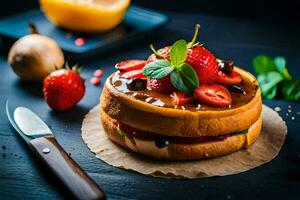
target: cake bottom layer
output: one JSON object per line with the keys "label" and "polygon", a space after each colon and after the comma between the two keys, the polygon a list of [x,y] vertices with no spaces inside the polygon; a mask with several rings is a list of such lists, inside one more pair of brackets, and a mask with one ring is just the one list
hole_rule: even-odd
{"label": "cake bottom layer", "polygon": [[215,157],[231,153],[241,149],[249,147],[258,137],[260,133],[262,124],[262,117],[259,117],[259,119],[249,127],[247,131],[243,131],[239,133],[229,134],[222,137],[219,137],[207,139],[203,139],[195,138],[195,140],[200,142],[189,142],[192,140],[189,138],[188,142],[184,143],[184,139],[179,140],[182,142],[172,142],[172,139],[168,140],[159,140],[148,138],[147,139],[140,137],[140,135],[135,136],[125,130],[120,130],[120,125],[103,111],[101,109],[101,120],[105,131],[109,138],[114,142],[137,153],[159,159],[180,160],[195,160]]}

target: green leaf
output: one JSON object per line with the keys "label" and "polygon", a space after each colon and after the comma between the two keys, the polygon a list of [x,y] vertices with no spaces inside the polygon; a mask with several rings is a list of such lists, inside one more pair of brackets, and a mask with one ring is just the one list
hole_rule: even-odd
{"label": "green leaf", "polygon": [[300,100],[300,79],[295,80],[287,81],[283,82],[283,86],[282,91],[285,98],[285,99],[293,101],[297,101]]}
{"label": "green leaf", "polygon": [[190,65],[186,64],[185,64],[181,66],[179,70],[181,75],[183,78],[184,82],[187,86],[193,90],[199,86],[199,81],[198,76],[196,72]]}
{"label": "green leaf", "polygon": [[170,58],[171,62],[174,67],[181,67],[184,63],[187,57],[187,45],[185,40],[181,39],[181,40],[176,41],[172,46],[170,50]]}
{"label": "green leaf", "polygon": [[180,76],[180,72],[176,69],[173,71],[172,72],[170,76],[171,80],[171,82],[175,88],[182,92],[189,93],[190,93],[193,91],[190,89],[185,85],[181,75]]}
{"label": "green leaf", "polygon": [[258,55],[253,59],[253,63],[255,70],[256,73],[259,74],[266,74],[271,71],[276,71],[276,67],[274,61],[271,57],[264,55]]}
{"label": "green leaf", "polygon": [[284,79],[280,73],[273,71],[272,71],[265,75],[258,75],[257,79],[258,81],[259,82],[263,97],[268,98],[270,99],[275,97],[277,89],[274,89],[274,87]]}
{"label": "green leaf", "polygon": [[157,60],[146,65],[142,70],[143,75],[144,75],[151,78],[156,79],[162,78],[166,76],[171,73],[174,69],[174,68],[169,61],[160,59],[162,60]]}
{"label": "green leaf", "polygon": [[192,93],[196,87],[197,88],[199,85],[199,80],[197,75],[194,69],[190,66],[186,64],[182,65],[179,69],[175,69],[171,74],[171,81],[175,88],[179,90],[180,91],[187,93]]}
{"label": "green leaf", "polygon": [[266,99],[272,99],[276,96],[277,92],[277,85],[276,85],[272,88],[271,89],[265,96]]}
{"label": "green leaf", "polygon": [[281,73],[285,79],[289,80],[293,79],[292,78],[287,69],[286,65],[286,61],[284,57],[275,57],[274,60],[275,66],[277,70],[277,71]]}

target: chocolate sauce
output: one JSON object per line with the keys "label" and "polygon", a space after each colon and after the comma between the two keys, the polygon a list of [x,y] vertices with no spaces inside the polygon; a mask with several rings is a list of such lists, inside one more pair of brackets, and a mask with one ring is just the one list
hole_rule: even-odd
{"label": "chocolate sauce", "polygon": [[126,84],[128,89],[132,91],[137,91],[146,89],[147,85],[147,81],[148,80],[144,79],[135,78],[133,79],[128,80]]}
{"label": "chocolate sauce", "polygon": [[245,92],[241,86],[239,85],[231,85],[229,88],[231,92],[238,93],[245,93]]}
{"label": "chocolate sauce", "polygon": [[220,60],[219,65],[218,65],[220,70],[224,73],[227,74],[231,74],[232,70],[233,72],[234,62],[231,60]]}
{"label": "chocolate sauce", "polygon": [[[120,77],[120,72],[115,72],[110,79],[112,86],[117,90],[131,97],[144,102],[160,107],[172,108],[177,109],[183,109],[180,107],[176,107],[171,100],[170,95],[161,93],[159,92],[153,91],[148,86],[146,89],[135,91],[131,91],[126,84],[128,80]],[[192,102],[184,105],[185,110],[196,111],[201,111],[210,110],[219,111],[223,110],[234,109],[241,106],[246,104],[255,96],[258,86],[256,85],[248,84],[242,81],[242,83],[238,85],[243,89],[244,93],[235,92],[231,92],[232,99],[232,103],[230,107],[215,107],[208,105],[202,104],[199,107],[197,102]]]}
{"label": "chocolate sauce", "polygon": [[170,142],[168,137],[163,137],[163,136],[160,138],[155,139],[155,144],[157,148],[163,148],[169,145]]}

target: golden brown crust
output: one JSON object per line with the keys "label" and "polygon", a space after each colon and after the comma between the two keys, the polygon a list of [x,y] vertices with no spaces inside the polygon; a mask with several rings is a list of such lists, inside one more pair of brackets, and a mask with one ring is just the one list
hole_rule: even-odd
{"label": "golden brown crust", "polygon": [[234,152],[244,147],[249,147],[259,136],[262,124],[262,117],[260,116],[258,120],[250,126],[247,134],[240,134],[231,136],[222,141],[209,142],[193,144],[170,144],[166,147],[160,149],[155,146],[154,141],[148,141],[140,140],[136,138],[129,138],[125,136],[121,136],[118,131],[119,131],[116,125],[113,124],[111,119],[105,112],[101,111],[101,120],[105,131],[110,139],[126,148],[130,149],[135,152],[155,158],[159,159],[182,160],[189,160],[202,159],[220,156]]}
{"label": "golden brown crust", "polygon": [[[175,136],[193,137],[202,136],[212,136],[223,135],[228,133],[237,132],[247,128],[261,117],[262,108],[261,93],[259,88],[251,101],[240,107],[233,109],[228,109],[221,111],[193,111],[170,108],[159,107],[137,100],[118,91],[112,86],[108,78],[102,92],[100,104],[102,109],[111,117],[121,121],[135,128],[164,135]],[[258,85],[257,81],[253,75],[239,68],[235,68],[237,72],[241,75],[244,81],[250,84]]]}

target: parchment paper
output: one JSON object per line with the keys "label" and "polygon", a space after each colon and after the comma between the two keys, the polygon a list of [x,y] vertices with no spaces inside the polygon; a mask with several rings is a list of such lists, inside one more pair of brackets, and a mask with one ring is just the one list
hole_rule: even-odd
{"label": "parchment paper", "polygon": [[82,124],[82,138],[91,151],[95,153],[96,157],[113,166],[129,170],[132,170],[143,174],[157,177],[172,178],[198,178],[216,176],[222,176],[235,174],[247,171],[270,161],[277,156],[284,142],[287,132],[287,128],[284,121],[282,119],[277,113],[270,108],[264,105],[263,108],[263,125],[261,134],[256,142],[248,149],[243,149],[231,154],[216,158],[197,161],[160,161],[141,156],[115,144],[108,139],[104,131],[100,122],[99,106],[94,107],[85,117]]}

